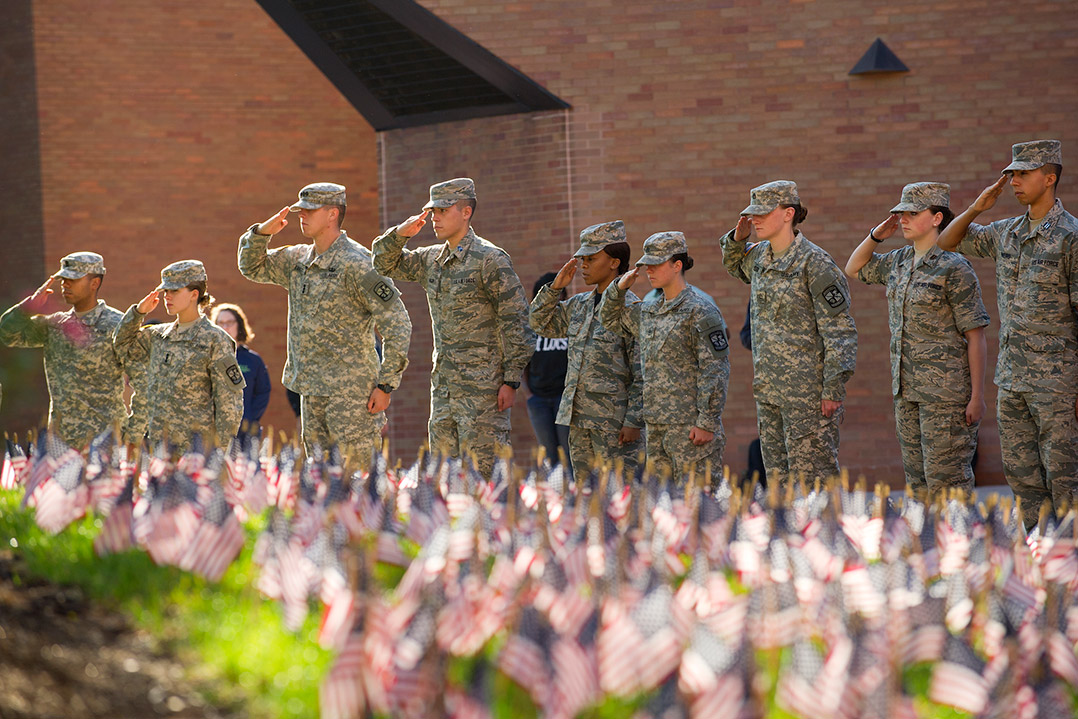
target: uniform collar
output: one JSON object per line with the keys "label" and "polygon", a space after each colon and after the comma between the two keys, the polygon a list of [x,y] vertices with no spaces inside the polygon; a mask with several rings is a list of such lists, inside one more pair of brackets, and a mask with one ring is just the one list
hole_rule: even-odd
{"label": "uniform collar", "polygon": [[[1052,207],[1046,215],[1034,226],[1030,223],[1030,231],[1028,237],[1038,234],[1044,237],[1048,236],[1055,227],[1064,212],[1064,209],[1060,199],[1056,198]],[[1029,216],[1028,211],[1022,219],[1024,221],[1029,221]],[[1022,226],[1020,222],[1015,229]]]}
{"label": "uniform collar", "polygon": [[476,238],[473,228],[470,227],[464,236],[463,236],[455,249],[451,250],[449,246],[448,242],[444,243],[436,259],[437,262],[443,265],[455,257],[462,257],[468,253]]}
{"label": "uniform collar", "polygon": [[[921,263],[935,264],[941,256],[944,251],[937,245],[932,245],[921,259]],[[917,262],[916,249],[913,244],[906,245],[907,251],[904,256],[904,260],[912,264]]]}
{"label": "uniform collar", "polygon": [[179,320],[175,320],[166,327],[161,334],[162,337],[170,337],[179,334],[186,334],[193,335],[201,328],[203,324],[209,322],[208,318],[204,315],[200,315],[200,318],[185,332],[179,332]]}
{"label": "uniform collar", "polygon": [[313,243],[310,246],[311,257],[306,266],[309,268],[316,266],[327,268],[331,267],[347,242],[347,235],[345,231],[341,230],[338,236],[326,251],[319,255],[315,251]]}
{"label": "uniform collar", "polygon": [[775,256],[769,241],[767,251],[768,264],[771,268],[782,271],[787,269],[794,261],[795,256],[799,254],[798,251],[804,237],[799,230],[795,230],[793,240],[785,253],[778,257]]}
{"label": "uniform collar", "polygon": [[669,301],[665,300],[651,304],[648,310],[653,314],[664,314],[673,310],[686,301],[689,295],[694,290],[692,285],[686,284],[685,289],[680,292],[676,297]]}
{"label": "uniform collar", "polygon": [[73,307],[66,311],[70,319],[79,321],[88,326],[95,325],[102,316],[105,305],[105,301],[99,298],[94,307],[80,318],[76,313]]}

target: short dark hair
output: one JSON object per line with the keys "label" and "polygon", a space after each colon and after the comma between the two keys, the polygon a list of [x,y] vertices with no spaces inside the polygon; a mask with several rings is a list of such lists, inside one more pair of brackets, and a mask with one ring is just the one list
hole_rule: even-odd
{"label": "short dark hair", "polygon": [[334,207],[339,210],[338,219],[338,229],[342,228],[346,214],[346,206],[342,205],[330,205],[330,207]]}
{"label": "short dark hair", "polygon": [[255,335],[247,317],[245,313],[240,306],[232,303],[222,303],[215,306],[211,314],[211,321],[216,323],[217,319],[221,312],[226,311],[231,312],[237,323],[237,336],[236,341],[239,343],[245,343],[254,339]]}
{"label": "short dark hair", "polygon": [[477,207],[477,203],[476,199],[464,199],[456,202],[463,207],[469,207],[471,210],[471,214],[468,219],[469,223],[474,216]]}
{"label": "short dark hair", "polygon": [[1057,192],[1061,178],[1063,169],[1061,165],[1054,163],[1047,163],[1042,168],[1043,171],[1048,174],[1055,174],[1057,179],[1052,189]]}
{"label": "short dark hair", "polygon": [[941,232],[948,226],[955,217],[954,213],[949,207],[943,206],[930,206],[927,208],[933,215],[940,212],[943,216],[942,221],[938,229]]}
{"label": "short dark hair", "polygon": [[98,287],[98,291],[103,283],[105,277],[104,274],[89,274],[91,280],[95,278],[99,279]]}
{"label": "short dark hair", "polygon": [[793,218],[793,226],[795,228],[807,218],[808,213],[808,209],[799,203],[798,204],[780,205],[785,208],[795,208],[795,214]]}
{"label": "short dark hair", "polygon": [[687,253],[677,253],[670,258],[671,262],[681,261],[682,265],[682,269],[681,271],[683,274],[692,268],[694,264],[693,258]]}
{"label": "short dark hair", "polygon": [[601,251],[605,253],[609,256],[619,261],[618,275],[624,274],[629,270],[631,255],[631,248],[628,242],[617,242],[604,246]]}

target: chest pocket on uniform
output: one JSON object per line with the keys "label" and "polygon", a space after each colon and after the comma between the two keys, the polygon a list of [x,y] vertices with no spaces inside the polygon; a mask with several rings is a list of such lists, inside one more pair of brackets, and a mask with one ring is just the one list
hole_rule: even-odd
{"label": "chest pocket on uniform", "polygon": [[911,303],[921,306],[938,306],[942,301],[944,293],[943,286],[932,282],[915,280],[911,282],[908,291],[908,298]]}
{"label": "chest pocket on uniform", "polygon": [[1047,285],[1057,285],[1061,284],[1060,262],[1057,257],[1035,257],[1031,260],[1028,274],[1030,281],[1042,286]]}
{"label": "chest pocket on uniform", "polygon": [[341,275],[336,268],[323,269],[318,267],[311,267],[304,272],[300,282],[299,292],[303,302],[320,302],[325,296],[336,288],[340,281]]}

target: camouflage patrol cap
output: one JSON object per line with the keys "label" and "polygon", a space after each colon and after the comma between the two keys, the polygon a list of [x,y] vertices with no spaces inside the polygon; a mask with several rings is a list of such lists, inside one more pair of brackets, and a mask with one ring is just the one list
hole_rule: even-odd
{"label": "camouflage patrol cap", "polygon": [[919,182],[905,185],[902,191],[901,200],[899,204],[892,208],[891,212],[896,213],[908,211],[919,212],[932,206],[949,207],[949,192],[950,188],[948,184],[936,182]]}
{"label": "camouflage patrol cap", "polygon": [[645,240],[643,247],[645,255],[636,262],[636,266],[661,264],[669,260],[676,254],[688,252],[687,243],[683,233],[675,231],[666,231],[653,234]]}
{"label": "camouflage patrol cap", "polygon": [[739,214],[743,216],[750,215],[766,215],[780,205],[799,205],[800,200],[795,182],[784,180],[779,180],[764,184],[753,189],[750,196],[750,204]]}
{"label": "camouflage patrol cap", "polygon": [[314,210],[324,206],[346,206],[345,186],[339,184],[327,182],[323,183],[313,183],[306,186],[299,192],[299,200],[290,207],[290,211],[296,212],[302,209]]}
{"label": "camouflage patrol cap", "polygon": [[207,281],[207,274],[203,262],[196,260],[183,260],[170,264],[161,270],[161,282],[156,290],[173,290],[185,288],[192,284]]}
{"label": "camouflage patrol cap", "polygon": [[623,243],[627,241],[623,222],[619,220],[592,225],[581,231],[580,236],[581,246],[573,257],[580,257],[593,255],[601,251],[607,246],[617,243]]}
{"label": "camouflage patrol cap", "polygon": [[1021,170],[1030,170],[1037,169],[1047,164],[1056,164],[1062,166],[1061,142],[1057,140],[1036,140],[1012,145],[1012,162],[1001,173],[1006,173]]}
{"label": "camouflage patrol cap", "polygon": [[456,178],[435,184],[430,187],[430,200],[422,209],[438,208],[442,209],[450,207],[462,200],[476,200],[474,181],[470,178]]}
{"label": "camouflage patrol cap", "polygon": [[79,279],[87,275],[106,275],[106,270],[103,263],[103,257],[98,253],[83,251],[69,254],[61,259],[61,269],[52,276],[70,279]]}

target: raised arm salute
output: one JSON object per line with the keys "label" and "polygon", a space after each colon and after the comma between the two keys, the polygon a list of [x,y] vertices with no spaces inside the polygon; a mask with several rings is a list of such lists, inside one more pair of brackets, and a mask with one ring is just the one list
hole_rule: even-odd
{"label": "raised arm salute", "polygon": [[[430,199],[420,212],[382,234],[372,245],[375,267],[391,278],[420,283],[426,293],[431,315],[434,347],[431,380],[431,412],[428,428],[430,446],[458,456],[469,451],[476,453],[480,471],[488,476],[493,467],[495,445],[509,445],[510,413],[523,369],[534,350],[535,335],[528,326],[526,296],[507,252],[477,235],[470,225],[477,204],[474,182],[468,178],[457,178],[430,186]],[[414,249],[404,247],[426,224],[429,219],[440,244]]]}
{"label": "raised arm salute", "polygon": [[[341,227],[346,210],[345,186],[332,183],[314,183],[301,189],[298,202],[281,210],[265,222],[253,224],[239,240],[239,269],[244,276],[256,282],[281,285],[289,291],[288,351],[282,381],[286,387],[301,395],[301,424],[306,449],[335,443],[365,462],[380,445],[380,435],[392,391],[398,387],[406,366],[411,334],[411,321],[393,281],[375,272],[370,252],[350,238]],[[288,212],[298,213],[300,233],[311,243],[267,249],[268,241],[288,225]],[[381,361],[377,355],[375,330],[383,339]]]}
{"label": "raised arm salute", "polygon": [[[1078,500],[1078,220],[1064,209],[1056,194],[1062,169],[1061,142],[1054,140],[1038,140],[1012,145],[1012,162],[1003,171],[1004,175],[981,193],[974,203],[939,235],[940,248],[955,249],[964,254],[992,259],[996,264],[997,300],[1000,316],[999,350],[995,379],[998,388],[997,410],[1005,477],[1015,494],[1023,499],[1024,521],[1028,529],[1037,522],[1040,506],[1047,501],[1057,510]],[[1008,184],[1026,213],[983,226],[972,222],[977,216],[993,206]]]}

